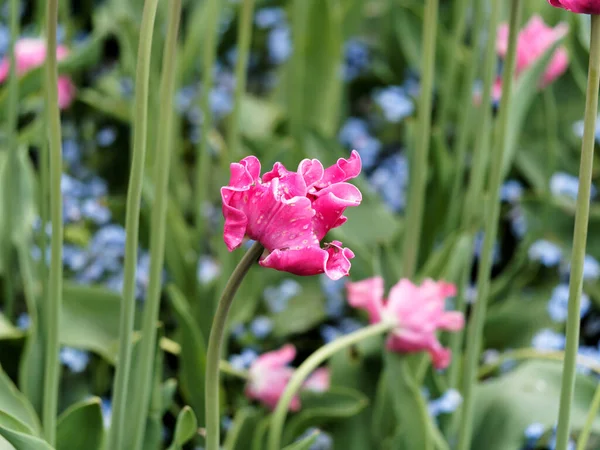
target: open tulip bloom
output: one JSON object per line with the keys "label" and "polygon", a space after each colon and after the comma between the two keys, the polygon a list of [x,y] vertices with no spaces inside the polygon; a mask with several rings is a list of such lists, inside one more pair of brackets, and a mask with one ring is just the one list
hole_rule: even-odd
{"label": "open tulip bloom", "polygon": [[589,14],[600,14],[600,0],[547,0],[551,5],[557,7],[576,13]]}
{"label": "open tulip bloom", "polygon": [[459,331],[464,325],[464,318],[462,313],[445,311],[445,299],[456,294],[456,289],[454,285],[443,282],[436,282],[427,278],[419,287],[406,279],[401,280],[391,288],[388,299],[384,304],[384,280],[380,277],[373,277],[362,281],[347,284],[348,299],[349,305],[368,311],[370,323],[376,323],[384,321],[396,323],[396,328],[388,335],[387,346],[388,350],[401,353],[427,351],[431,356],[434,367],[438,369],[444,369],[449,365],[451,358],[451,350],[443,348],[436,335],[437,330]]}
{"label": "open tulip bloom", "polygon": [[340,158],[335,165],[325,169],[319,160],[307,159],[301,161],[296,172],[289,171],[278,161],[271,171],[260,177],[261,164],[255,156],[249,156],[236,163],[231,163],[231,176],[229,184],[221,189],[224,219],[224,240],[230,252],[241,245],[246,237],[259,242],[267,251],[258,262],[263,266],[299,275],[312,275],[324,273],[334,281],[348,275],[354,253],[337,240],[327,244],[322,249],[320,242],[330,230],[344,224],[347,219],[343,214],[347,207],[358,206],[362,199],[361,191],[345,181],[357,177],[361,170],[361,161],[357,152],[353,151],[349,159]]}

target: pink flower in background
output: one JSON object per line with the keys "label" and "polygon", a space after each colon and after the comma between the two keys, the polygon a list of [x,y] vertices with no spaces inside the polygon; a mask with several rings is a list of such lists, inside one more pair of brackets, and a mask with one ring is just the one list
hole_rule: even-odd
{"label": "pink flower in background", "polygon": [[[41,39],[23,38],[16,42],[15,47],[16,70],[18,75],[21,76],[34,69],[43,65],[46,57],[46,44],[45,40]],[[73,101],[75,94],[75,87],[70,77],[61,75],[58,79],[58,97],[59,107],[63,109],[67,108]],[[7,54],[0,62],[0,83],[5,81],[8,77],[10,69],[10,61]],[[67,48],[63,46],[57,46],[57,59],[60,61],[65,59],[68,54]]]}
{"label": "pink flower in background", "polygon": [[[539,15],[535,15],[529,21],[524,28],[520,31],[517,44],[516,67],[516,75],[517,77],[543,56],[554,44],[565,36],[568,32],[569,28],[566,23],[560,23],[554,28],[547,26]],[[567,51],[564,46],[560,46],[556,50],[550,61],[541,81],[540,87],[545,87],[565,72],[569,63],[569,59]],[[499,56],[504,59],[508,50],[509,29],[508,24],[502,24],[498,30],[496,46]],[[494,90],[498,92],[498,86]]]}
{"label": "pink flower in background", "polygon": [[[265,353],[257,358],[249,369],[249,380],[245,392],[247,397],[259,401],[272,410],[275,408],[288,383],[294,372],[293,368],[289,366],[297,354],[294,345],[288,344],[277,350]],[[323,392],[329,389],[329,371],[325,368],[319,368],[304,382],[303,389],[319,392]],[[290,404],[290,411],[298,411],[301,406],[299,397],[295,395]]]}
{"label": "pink flower in background", "polygon": [[600,0],[548,0],[549,4],[553,6],[577,13],[588,14],[600,14]]}
{"label": "pink flower in background", "polygon": [[406,279],[400,280],[390,291],[388,300],[384,302],[384,280],[380,277],[374,277],[359,282],[347,284],[348,301],[351,306],[366,310],[372,323],[387,321],[395,322],[397,326],[389,335],[387,341],[387,349],[396,352],[412,352],[427,351],[431,355],[434,366],[438,369],[446,368],[450,362],[451,356],[450,349],[443,348],[436,335],[437,330],[458,331],[464,327],[464,318],[462,313],[445,311],[445,299],[456,294],[455,286],[444,282],[436,282],[427,278],[419,287]]}
{"label": "pink flower in background", "polygon": [[261,164],[255,156],[246,157],[238,163],[231,163],[231,175],[229,184],[221,189],[223,212],[225,218],[224,239],[229,251],[238,248],[246,237],[260,242],[267,251],[258,262],[263,266],[300,275],[312,275],[324,273],[334,281],[348,274],[354,253],[337,241],[327,243],[321,249],[320,242],[330,230],[343,224],[347,219],[343,214],[347,207],[357,206],[361,203],[362,195],[356,187],[345,181],[357,177],[361,170],[361,161],[357,152],[353,151],[349,159],[340,158],[334,166],[324,169],[320,161],[307,159],[300,163],[296,172],[289,171],[280,163],[276,163],[271,171],[260,177]]}

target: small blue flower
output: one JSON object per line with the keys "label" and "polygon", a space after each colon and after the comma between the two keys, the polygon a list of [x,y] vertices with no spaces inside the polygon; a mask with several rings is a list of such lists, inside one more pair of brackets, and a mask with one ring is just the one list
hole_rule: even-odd
{"label": "small blue flower", "polygon": [[[568,284],[560,284],[553,289],[552,295],[548,305],[548,313],[553,321],[561,323],[566,321],[568,314],[569,286]],[[589,311],[591,304],[589,297],[584,293],[582,293],[581,299],[580,314],[582,318]]]}
{"label": "small blue flower", "polygon": [[7,53],[10,43],[10,29],[4,25],[0,25],[0,57],[1,57]]}
{"label": "small blue flower", "polygon": [[197,278],[200,283],[205,285],[216,279],[220,273],[220,267],[216,260],[208,256],[203,256],[198,260],[197,271]]}
{"label": "small blue flower", "polygon": [[[484,239],[484,232],[478,232],[475,236],[474,249],[474,253],[477,257],[481,257],[481,253],[483,249]],[[493,247],[493,254],[492,258],[493,260],[493,264],[497,264],[500,260],[500,247],[498,242],[496,241]]]}
{"label": "small blue flower", "polygon": [[100,203],[97,199],[93,198],[89,198],[84,201],[81,207],[81,212],[84,217],[92,221],[98,225],[102,225],[110,221],[112,215],[110,209],[104,205]]}
{"label": "small blue flower", "polygon": [[258,354],[255,350],[248,348],[244,348],[240,354],[235,354],[230,356],[229,361],[232,366],[237,370],[243,371],[248,369],[258,356]]}
{"label": "small blue flower", "polygon": [[535,242],[529,247],[528,254],[529,258],[534,261],[538,261],[545,266],[548,267],[556,266],[560,263],[562,256],[562,249],[555,244],[549,241],[541,239]]}
{"label": "small blue flower", "polygon": [[385,159],[373,172],[369,178],[369,182],[380,195],[391,210],[398,212],[404,209],[406,205],[406,192],[408,187],[409,177],[409,173],[408,162],[404,155],[397,153]]}
{"label": "small blue flower", "polygon": [[273,323],[271,319],[266,316],[257,316],[250,324],[250,329],[254,336],[259,339],[263,339],[267,337],[271,333],[273,329]]}
{"label": "small blue flower", "polygon": [[584,260],[583,275],[584,280],[597,280],[600,276],[600,264],[594,257],[590,255],[586,255]]}
{"label": "small blue flower", "polygon": [[565,346],[566,340],[564,335],[550,329],[542,329],[533,337],[532,342],[532,346],[537,349],[541,351],[550,351],[563,350]]}
{"label": "small blue flower", "polygon": [[320,334],[325,344],[329,343],[333,341],[344,334],[336,327],[332,325],[324,324],[319,329]]}
{"label": "small blue flower", "polygon": [[459,407],[463,400],[461,394],[457,390],[453,389],[448,389],[442,396],[435,400],[430,401],[428,406],[429,412],[431,416],[436,417],[441,414],[448,414],[453,412]]}
{"label": "small blue flower", "polygon": [[276,287],[272,286],[267,287],[264,292],[264,298],[267,308],[273,313],[278,313],[284,311],[287,307],[288,302],[302,291],[301,285],[293,279],[286,279],[282,281],[280,285]]}
{"label": "small blue flower", "polygon": [[370,56],[368,47],[365,43],[357,39],[350,39],[345,44],[345,50],[343,70],[342,76],[345,81],[351,81],[363,74],[370,64]]}
{"label": "small blue flower", "polygon": [[[562,172],[558,172],[553,174],[550,180],[550,190],[553,195],[567,197],[576,200],[578,192],[579,181],[577,177],[567,173]],[[594,197],[597,191],[593,185],[591,188],[591,196]]]}
{"label": "small blue flower", "polygon": [[348,148],[357,150],[361,157],[364,169],[369,169],[374,166],[380,153],[382,146],[381,142],[369,134],[367,123],[363,120],[355,117],[350,117],[344,124],[341,129],[338,136],[341,143]]}
{"label": "small blue flower", "polygon": [[112,415],[112,404],[111,400],[106,398],[102,398],[101,401],[101,409],[103,421],[103,425],[105,429],[109,429],[110,427]]}
{"label": "small blue flower", "polygon": [[88,256],[84,249],[73,245],[65,244],[63,248],[63,264],[73,272],[78,272],[84,268],[88,261]]}
{"label": "small blue flower", "polygon": [[221,118],[231,112],[233,108],[233,99],[231,90],[224,86],[216,86],[210,93],[210,101],[211,109],[214,114],[217,118]]}
{"label": "small blue flower", "polygon": [[522,185],[519,181],[515,180],[508,180],[502,185],[501,192],[501,200],[505,202],[512,203],[516,203],[521,197],[524,189]]}
{"label": "small blue flower", "polygon": [[96,138],[97,143],[101,147],[108,147],[112,145],[115,141],[117,136],[117,130],[113,127],[104,127],[97,133]]}
{"label": "small blue flower", "polygon": [[196,87],[192,85],[188,85],[179,89],[175,96],[175,101],[176,109],[179,113],[183,113],[189,111],[194,105],[194,103],[197,93]]}
{"label": "small blue flower", "polygon": [[254,22],[258,28],[263,29],[271,28],[284,22],[285,22],[286,18],[285,13],[283,9],[278,7],[269,7],[267,8],[262,8],[255,13]]}
{"label": "small blue flower", "polygon": [[81,350],[69,347],[63,347],[60,351],[60,361],[66,366],[74,373],[79,373],[83,372],[86,368],[89,362],[90,357],[88,352]]}
{"label": "small blue flower", "polygon": [[524,237],[527,231],[527,220],[521,208],[515,205],[510,211],[508,215],[510,222],[511,229],[516,236],[520,238]]}
{"label": "small blue flower", "polygon": [[404,89],[398,86],[391,86],[380,90],[375,94],[374,99],[377,104],[383,111],[386,120],[392,123],[396,123],[413,114],[414,110],[414,105],[412,99],[408,97]]}
{"label": "small blue flower", "polygon": [[292,53],[291,31],[288,25],[278,25],[270,31],[267,40],[268,52],[269,58],[271,63],[277,65],[286,61]]}
{"label": "small blue flower", "polygon": [[343,291],[345,283],[342,279],[335,281],[324,275],[323,274],[320,278],[321,287],[326,297],[326,311],[329,317],[335,318],[339,318],[343,313],[345,302]]}
{"label": "small blue flower", "polygon": [[18,316],[16,324],[18,328],[22,330],[28,330],[31,324],[31,320],[30,316],[26,313],[22,313]]}
{"label": "small blue flower", "polygon": [[546,426],[540,423],[533,423],[528,425],[524,432],[525,438],[530,441],[535,441],[539,440],[544,433],[546,428]]}

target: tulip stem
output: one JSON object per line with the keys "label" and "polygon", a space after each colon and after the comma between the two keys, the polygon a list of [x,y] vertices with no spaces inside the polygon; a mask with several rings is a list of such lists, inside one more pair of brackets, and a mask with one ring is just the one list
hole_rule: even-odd
{"label": "tulip stem", "polygon": [[583,271],[588,228],[593,163],[600,77],[600,15],[591,15],[591,32],[589,65],[584,124],[584,133],[582,145],[579,179],[579,187],[576,207],[569,291],[568,312],[566,331],[565,361],[563,367],[563,372],[559,414],[556,439],[556,450],[566,450],[569,440],[570,418],[574,392],[576,363],[579,342],[580,316],[580,308],[583,283]]}
{"label": "tulip stem", "polygon": [[600,406],[600,384],[598,384],[592,402],[586,421],[582,430],[578,438],[576,450],[585,450],[587,447],[588,440],[591,433],[592,427],[595,419],[598,413]]}
{"label": "tulip stem", "polygon": [[310,374],[321,364],[336,353],[348,347],[358,343],[368,338],[385,333],[393,329],[396,325],[395,323],[381,322],[360,329],[354,332],[335,340],[320,348],[308,357],[295,371],[281,396],[271,417],[269,436],[267,450],[280,450],[284,423],[290,403]]}
{"label": "tulip stem", "polygon": [[[493,150],[491,169],[488,190],[488,204],[486,209],[483,248],[481,256],[477,282],[477,299],[474,305],[472,317],[469,322],[466,354],[463,379],[464,386],[463,391],[464,399],[459,433],[458,450],[466,450],[470,449],[473,423],[474,393],[474,386],[477,381],[477,369],[483,338],[483,331],[489,293],[494,244],[496,238],[500,213],[499,195],[503,172],[502,165],[507,139],[513,82],[515,68],[518,30],[521,19],[522,0],[511,0],[509,34],[509,46],[504,69],[502,84],[503,88],[495,146]],[[484,103],[483,107],[489,106]]]}
{"label": "tulip stem", "polygon": [[428,156],[430,144],[431,116],[433,93],[433,86],[435,71],[435,62],[436,40],[438,21],[438,8],[439,0],[426,0],[425,7],[425,17],[423,29],[423,58],[421,92],[419,107],[418,136],[417,144],[412,153],[410,173],[411,182],[408,203],[406,229],[404,239],[402,273],[404,277],[411,278],[415,273],[418,261],[423,215],[427,182],[427,174]]}
{"label": "tulip stem", "polygon": [[157,324],[159,311],[165,247],[169,175],[170,171],[172,126],[174,111],[166,105],[173,105],[175,82],[175,72],[177,49],[177,41],[181,12],[181,0],[171,0],[166,42],[164,47],[161,85],[160,90],[160,103],[163,107],[158,115],[160,125],[157,132],[157,143],[155,151],[154,171],[155,199],[152,209],[149,286],[143,313],[142,338],[139,347],[140,368],[134,392],[135,399],[127,401],[133,404],[133,414],[128,428],[133,432],[133,450],[142,448],[144,433],[150,400],[151,382],[155,357],[157,334]]}
{"label": "tulip stem", "polygon": [[220,450],[220,424],[219,401],[220,377],[220,358],[226,327],[227,317],[236,293],[244,278],[250,269],[257,261],[265,248],[259,242],[255,242],[240,261],[228,280],[218,304],[213,320],[209,338],[206,360],[205,392],[206,404],[206,450]]}
{"label": "tulip stem", "polygon": [[242,0],[240,3],[240,9],[237,44],[237,59],[235,71],[235,87],[234,104],[232,114],[230,118],[228,140],[229,153],[234,160],[239,151],[239,126],[242,100],[245,93],[246,85],[246,76],[252,32],[253,16],[254,6],[255,0]]}
{"label": "tulip stem", "polygon": [[47,34],[46,55],[46,95],[48,134],[48,138],[50,153],[50,207],[52,231],[51,238],[51,257],[49,275],[49,291],[45,311],[47,323],[46,330],[45,374],[43,396],[43,420],[45,436],[48,443],[53,447],[56,435],[56,418],[57,414],[60,366],[59,361],[59,338],[63,267],[62,262],[63,219],[61,185],[62,167],[61,129],[58,96],[57,39],[58,0],[47,0],[46,30]]}
{"label": "tulip stem", "polygon": [[125,446],[124,432],[128,402],[127,394],[133,347],[132,336],[133,332],[136,300],[135,291],[136,285],[137,251],[139,243],[139,225],[142,187],[147,143],[149,83],[152,40],[158,0],[146,0],[144,4],[139,42],[136,72],[135,113],[133,128],[133,141],[131,169],[127,197],[125,226],[126,230],[126,243],[124,265],[123,297],[121,303],[119,334],[119,348],[113,390],[113,410],[108,449],[123,450]]}

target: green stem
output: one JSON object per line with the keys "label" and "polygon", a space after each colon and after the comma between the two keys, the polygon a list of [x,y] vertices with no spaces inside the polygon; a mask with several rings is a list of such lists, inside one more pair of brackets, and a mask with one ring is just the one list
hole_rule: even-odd
{"label": "green stem", "polygon": [[509,46],[503,74],[503,89],[497,133],[497,141],[493,151],[486,212],[485,217],[485,231],[483,249],[480,261],[477,283],[478,296],[473,309],[473,315],[468,327],[468,334],[466,356],[463,381],[464,385],[463,392],[464,400],[462,410],[462,419],[459,434],[458,450],[469,450],[472,431],[474,399],[474,386],[476,382],[477,367],[483,339],[483,330],[489,293],[494,243],[496,238],[500,211],[499,193],[502,180],[502,162],[505,151],[515,66],[518,28],[520,23],[522,4],[522,0],[511,0]]}
{"label": "green stem", "polygon": [[220,434],[219,393],[220,385],[220,374],[219,370],[220,358],[226,327],[227,317],[235,295],[246,274],[257,261],[265,248],[259,242],[255,242],[240,261],[230,277],[224,289],[215,313],[210,333],[206,359],[205,397],[206,401],[206,450],[219,450]]}
{"label": "green stem", "polygon": [[404,239],[402,276],[409,278],[413,276],[416,270],[418,259],[427,180],[428,153],[430,144],[431,116],[435,62],[436,40],[438,21],[438,6],[439,0],[426,0],[425,7],[425,16],[423,30],[423,58],[421,92],[419,108],[419,131],[417,145],[413,152],[410,172],[411,182],[408,202],[406,230]]}
{"label": "green stem", "polygon": [[[474,147],[473,159],[462,217],[462,227],[466,228],[476,226],[479,230],[479,220],[476,220],[479,209],[483,203],[483,195],[488,163],[487,153],[490,144],[492,113],[491,105],[492,91],[496,73],[497,57],[494,39],[487,39],[483,72],[483,89],[480,108]],[[449,368],[449,386],[454,389],[458,384],[460,359],[456,357],[461,354],[464,338],[464,330],[452,333],[450,340],[450,347],[454,357]],[[456,310],[464,313],[466,309],[466,303],[465,298],[471,274],[472,260],[465,267],[460,279],[456,301]],[[500,11],[502,3],[500,0],[492,0],[487,32],[487,36],[495,36],[500,18]],[[469,254],[474,253],[469,249]],[[470,249],[474,248],[472,243]]]}
{"label": "green stem", "polygon": [[290,113],[290,128],[291,134],[295,141],[294,145],[297,151],[302,149],[304,124],[304,109],[305,105],[304,100],[305,93],[303,89],[306,65],[306,56],[308,37],[307,26],[308,10],[310,2],[303,0],[293,0],[292,11],[293,41],[294,49],[290,63],[291,67],[291,82],[289,85]]}
{"label": "green stem", "polygon": [[239,126],[242,100],[246,89],[246,76],[252,32],[252,25],[254,6],[255,0],[242,0],[240,3],[240,9],[237,45],[237,59],[235,71],[235,86],[234,105],[232,114],[230,118],[228,138],[228,146],[230,154],[234,160],[239,151]]}
{"label": "green stem", "polygon": [[597,416],[600,405],[600,383],[596,389],[588,415],[586,421],[582,430],[578,438],[576,450],[586,450],[589,437],[591,433],[592,428],[594,421]]}
{"label": "green stem", "polygon": [[119,333],[119,350],[113,389],[113,410],[108,449],[121,450],[125,448],[124,430],[128,397],[127,394],[133,346],[132,339],[135,311],[135,296],[140,207],[145,157],[147,144],[149,80],[152,38],[158,0],[145,0],[141,24],[136,74],[135,111],[133,130],[132,160],[126,207],[126,246],[125,250],[123,294],[121,306]]}
{"label": "green stem", "polygon": [[[18,146],[19,88],[15,50],[15,46],[19,35],[19,0],[10,0],[10,29],[11,41],[9,58],[10,63],[8,83],[8,103],[7,126],[7,134],[10,138],[7,159],[6,186],[11,186],[15,184],[14,175]],[[15,297],[13,282],[13,244],[12,240],[13,218],[13,202],[14,190],[5,188],[4,196],[6,212],[4,262],[5,273],[4,278],[4,289],[5,315],[9,320],[13,320]]]}
{"label": "green stem", "polygon": [[45,375],[44,384],[43,415],[44,430],[46,439],[50,445],[54,445],[56,433],[56,418],[57,412],[60,368],[59,361],[59,344],[60,312],[62,296],[62,278],[63,274],[62,257],[62,244],[63,234],[61,180],[62,174],[62,158],[60,114],[58,104],[58,80],[57,57],[56,53],[57,43],[56,39],[58,12],[58,0],[48,0],[47,5],[46,29],[47,35],[46,68],[46,97],[48,128],[48,135],[50,154],[50,207],[52,231],[51,240],[51,260],[50,264],[48,302],[45,313],[47,322],[46,331]]}
{"label": "green stem", "polygon": [[556,450],[566,450],[569,438],[570,418],[574,392],[576,363],[579,343],[580,315],[580,308],[583,280],[583,270],[588,228],[593,163],[600,77],[600,15],[591,15],[591,26],[590,54],[584,126],[579,179],[579,188],[576,207],[569,291],[568,314],[566,332],[565,360],[563,370],[560,405],[556,439]]}
{"label": "green stem", "polygon": [[[485,3],[478,0],[474,2],[474,22],[472,33],[473,38],[471,53],[467,61],[466,74],[464,82],[462,95],[460,101],[462,108],[461,114],[458,120],[458,134],[455,154],[456,168],[450,195],[449,210],[447,226],[447,231],[452,232],[458,228],[460,217],[462,190],[467,164],[467,150],[472,140],[476,117],[474,113],[476,108],[473,101],[473,88],[477,72],[483,25],[485,21]],[[446,86],[451,85],[449,80]],[[466,12],[462,13],[466,17]],[[454,61],[455,57],[450,58]]]}
{"label": "green stem", "polygon": [[559,149],[559,142],[557,134],[558,124],[558,110],[556,100],[551,86],[547,86],[543,92],[546,126],[548,145],[547,176],[549,180],[556,169],[557,160]]}
{"label": "green stem", "polygon": [[[204,35],[202,67],[202,82],[200,104],[202,116],[200,142],[197,151],[195,189],[195,196],[197,204],[195,225],[198,239],[203,239],[205,221],[203,211],[208,199],[208,189],[210,178],[210,154],[208,138],[213,125],[213,120],[210,102],[210,94],[213,86],[214,72],[213,74],[217,50],[217,44],[220,4],[221,0],[206,0],[206,29]],[[227,155],[223,155],[223,161],[228,161]]]}
{"label": "green stem", "polygon": [[[468,0],[458,0],[454,2],[452,38],[446,57],[446,68],[445,77],[446,81],[443,86],[443,89],[440,101],[440,128],[443,135],[446,133],[446,128],[449,112],[451,102],[455,99],[455,89],[457,78],[457,71],[459,58],[457,56],[459,53],[461,44],[465,34],[467,21]],[[484,2],[475,0],[475,7]],[[475,41],[480,38],[474,31]],[[471,58],[472,60],[476,58],[476,53]],[[472,90],[472,83],[470,88]]]}
{"label": "green stem", "polygon": [[233,367],[228,361],[224,360],[220,360],[219,364],[219,368],[220,372],[236,377],[241,379],[248,380],[250,375],[245,371],[241,371]]}
{"label": "green stem", "polygon": [[140,344],[140,368],[134,394],[133,413],[128,428],[133,430],[133,450],[141,449],[151,396],[151,385],[157,336],[156,324],[158,320],[165,247],[168,194],[168,185],[172,148],[171,143],[173,116],[173,109],[167,105],[173,105],[177,48],[177,41],[181,12],[181,0],[169,1],[170,13],[163,58],[162,77],[160,89],[160,103],[163,107],[158,114],[157,143],[155,153],[154,170],[155,200],[152,208],[150,254],[149,285],[143,314],[142,337]]}
{"label": "green stem", "polygon": [[284,424],[290,404],[293,398],[301,388],[303,384],[310,374],[321,364],[336,353],[348,347],[358,343],[368,338],[385,333],[393,329],[397,325],[393,323],[381,322],[363,328],[335,340],[320,348],[308,357],[295,371],[281,396],[271,417],[271,422],[267,450],[279,450],[281,447],[281,441]]}

